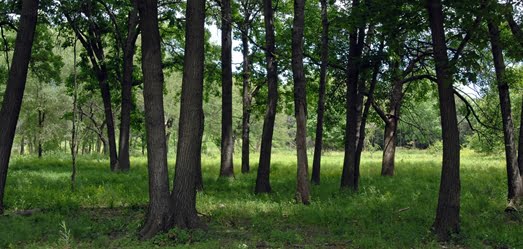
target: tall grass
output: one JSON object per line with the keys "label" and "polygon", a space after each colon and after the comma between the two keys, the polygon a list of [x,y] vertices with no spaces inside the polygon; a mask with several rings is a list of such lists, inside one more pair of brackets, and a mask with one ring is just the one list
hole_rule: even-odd
{"label": "tall grass", "polygon": [[[339,185],[343,154],[338,152],[325,153],[322,159],[322,185],[312,187],[312,204],[308,206],[296,204],[293,199],[296,180],[295,156],[293,152],[279,152],[273,155],[271,170],[271,183],[275,193],[257,196],[253,194],[256,172],[256,164],[250,174],[240,174],[240,155],[236,156],[236,178],[232,181],[218,180],[219,168],[219,157],[207,156],[203,157],[204,191],[198,194],[197,208],[209,226],[207,230],[187,231],[174,229],[149,241],[139,241],[136,234],[142,222],[148,198],[146,159],[142,157],[133,158],[130,173],[110,173],[107,160],[94,157],[81,157],[78,163],[77,192],[70,191],[70,163],[68,157],[59,155],[40,160],[32,157],[14,158],[11,165],[6,192],[7,215],[0,217],[0,247],[13,248],[146,248],[158,246],[182,248],[254,248],[258,247],[297,248],[441,248],[430,231],[436,207],[442,156],[433,151],[400,150],[397,157],[396,175],[392,177],[380,177],[381,157],[379,152],[363,154],[360,189],[359,193],[339,192]],[[523,248],[523,223],[521,214],[507,214],[503,212],[506,202],[506,175],[502,157],[480,155],[469,151],[462,151],[462,186],[461,233],[446,247],[467,248]],[[16,210],[39,209],[30,216],[17,215]],[[173,160],[169,160],[171,180],[174,166]],[[252,155],[252,163],[257,161],[258,155]]]}

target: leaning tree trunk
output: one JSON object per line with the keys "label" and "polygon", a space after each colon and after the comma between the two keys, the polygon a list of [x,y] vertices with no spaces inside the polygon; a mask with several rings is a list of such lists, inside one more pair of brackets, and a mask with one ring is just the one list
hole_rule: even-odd
{"label": "leaning tree trunk", "polygon": [[172,208],[169,218],[169,224],[181,228],[194,228],[201,225],[196,209],[196,187],[195,180],[201,163],[195,160],[201,151],[202,139],[201,135],[203,123],[203,111],[202,107],[203,95],[204,51],[204,40],[205,0],[194,0],[187,3],[186,26],[186,38],[184,62],[179,128],[179,136],[176,157],[176,161],[174,181],[170,204]]}
{"label": "leaning tree trunk", "polygon": [[140,232],[140,236],[144,239],[150,238],[159,232],[170,228],[166,218],[170,209],[169,200],[169,189],[167,159],[164,112],[163,105],[163,75],[161,57],[160,36],[158,26],[158,21],[157,0],[146,0],[144,1],[136,1],[140,13],[140,17],[142,36],[142,68],[144,79],[144,92],[145,120],[147,136],[147,149],[149,184],[149,205],[145,223]]}
{"label": "leaning tree trunk", "polygon": [[222,115],[221,146],[221,158],[220,177],[234,177],[233,158],[234,145],[232,123],[232,38],[231,25],[232,19],[231,0],[221,0],[221,14],[222,18],[221,22],[222,38],[221,58],[222,74],[221,73],[222,81]]}
{"label": "leaning tree trunk", "polygon": [[5,92],[2,105],[0,112],[0,117],[2,117],[2,122],[0,122],[0,214],[3,214],[4,206],[3,202],[7,177],[9,161],[18,119],[21,107],[27,76],[29,60],[30,60],[33,41],[37,19],[38,0],[23,0],[22,5],[21,15],[15,44],[12,65],[9,71],[7,86]]}
{"label": "leaning tree trunk", "polygon": [[453,92],[453,77],[448,58],[444,27],[444,17],[442,7],[441,0],[427,0],[427,9],[429,16],[430,29],[431,29],[437,80],[439,97],[439,103],[441,119],[443,144],[443,158],[438,203],[435,221],[433,225],[434,231],[438,238],[444,241],[448,241],[453,233],[458,233],[460,222],[459,216],[460,208],[460,150],[458,124],[457,119],[455,102]]}
{"label": "leaning tree trunk", "polygon": [[134,54],[135,56],[136,41],[138,33],[137,25],[139,20],[138,17],[138,9],[134,9],[129,13],[128,22],[128,30],[126,40],[124,45],[123,73],[121,96],[121,112],[120,129],[118,163],[115,168],[115,171],[128,171],[130,168],[130,129],[132,102],[132,94],[133,72],[134,69],[133,64]]}
{"label": "leaning tree trunk", "polygon": [[306,92],[306,81],[303,63],[303,46],[304,20],[305,0],[294,0],[294,15],[292,33],[292,66],[294,85],[294,94],[295,112],[297,127],[296,137],[297,159],[297,178],[296,201],[305,204],[309,204],[310,193],[308,181],[307,143],[306,138],[307,111]]}
{"label": "leaning tree trunk", "polygon": [[118,161],[116,144],[115,139],[115,128],[112,109],[112,104],[109,85],[107,81],[107,70],[104,64],[100,67],[103,68],[97,73],[98,75],[99,86],[100,86],[104,108],[104,112],[106,124],[108,139],[109,150],[110,162],[110,168],[113,172],[117,167]]}
{"label": "leaning tree trunk", "polygon": [[514,206],[523,195],[523,184],[517,162],[517,152],[515,142],[514,127],[512,119],[509,87],[505,73],[505,65],[503,55],[502,46],[500,40],[500,31],[497,25],[492,20],[488,20],[488,27],[491,46],[496,74],[500,103],[503,125],[504,141],[505,145],[506,165],[508,184],[508,192],[509,208],[514,208]]}
{"label": "leaning tree trunk", "polygon": [[325,105],[325,94],[327,81],[328,59],[329,48],[328,46],[329,42],[328,35],[328,29],[329,25],[327,11],[328,7],[327,0],[321,0],[322,37],[321,40],[321,54],[320,77],[320,81],[318,97],[318,104],[317,115],[316,132],[312,174],[311,180],[313,184],[320,184],[321,155],[322,151],[323,143],[323,124]]}
{"label": "leaning tree trunk", "polygon": [[264,120],[261,145],[259,163],[255,189],[255,193],[267,193],[271,192],[270,179],[270,167],[272,146],[272,142],[278,97],[278,78],[277,63],[275,47],[274,20],[272,2],[272,0],[264,0],[264,18],[266,34],[266,55],[267,67],[268,89],[268,100],[267,109]]}

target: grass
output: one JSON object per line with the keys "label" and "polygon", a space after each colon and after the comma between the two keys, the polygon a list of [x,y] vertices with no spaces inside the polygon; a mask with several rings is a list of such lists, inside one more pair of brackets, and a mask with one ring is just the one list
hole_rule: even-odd
{"label": "grass", "polygon": [[[339,192],[339,184],[343,153],[326,153],[322,160],[322,185],[312,187],[312,204],[308,206],[297,205],[293,200],[296,174],[294,153],[279,152],[273,156],[271,178],[274,194],[257,196],[253,194],[256,168],[249,174],[242,175],[236,165],[236,179],[232,181],[218,180],[219,157],[205,156],[203,160],[204,191],[198,194],[198,210],[209,227],[205,230],[186,231],[175,229],[147,241],[137,240],[137,232],[143,220],[148,199],[146,159],[142,157],[132,159],[133,164],[130,173],[110,173],[107,161],[92,157],[80,157],[76,193],[70,190],[70,162],[66,155],[39,160],[31,157],[13,157],[6,189],[7,214],[0,217],[0,248],[152,248],[156,247],[177,248],[442,248],[430,231],[436,209],[441,159],[438,154],[425,151],[400,150],[397,156],[395,177],[380,177],[380,152],[364,153],[362,162],[360,191],[356,193]],[[486,156],[464,151],[461,162],[462,185],[461,226],[462,231],[451,243],[443,246],[449,248],[523,248],[523,216],[519,214],[508,215],[503,212],[506,196],[506,175],[502,157]],[[16,215],[16,210],[39,209],[29,216]],[[174,161],[170,160],[170,171],[172,179]],[[251,160],[256,161],[258,155],[253,155]]]}

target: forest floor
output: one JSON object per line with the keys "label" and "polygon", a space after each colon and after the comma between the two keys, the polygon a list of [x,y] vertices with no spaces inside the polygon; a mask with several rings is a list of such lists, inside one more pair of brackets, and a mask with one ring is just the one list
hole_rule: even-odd
{"label": "forest floor", "polygon": [[[280,152],[273,155],[271,174],[272,194],[255,196],[253,192],[257,168],[252,168],[250,174],[241,174],[239,169],[240,155],[235,156],[236,178],[232,180],[218,180],[219,156],[203,156],[204,191],[197,195],[197,209],[209,226],[206,230],[187,231],[175,229],[147,241],[138,241],[137,232],[144,219],[145,208],[148,202],[146,159],[142,157],[133,158],[131,171],[127,173],[110,173],[107,161],[93,156],[82,156],[79,160],[76,192],[72,192],[70,182],[70,159],[65,155],[47,156],[42,160],[32,157],[13,157],[6,189],[6,214],[0,217],[0,248],[152,248],[156,247],[179,248],[523,248],[523,213],[508,214],[503,211],[506,204],[506,172],[502,157],[485,156],[466,151],[462,152],[461,169],[462,182],[461,232],[450,244],[440,245],[429,230],[435,215],[441,166],[440,154],[427,151],[399,150],[396,162],[396,175],[392,177],[380,177],[381,152],[363,153],[360,192],[339,192],[339,184],[343,157],[342,153],[326,153],[323,158],[321,185],[312,187],[312,204],[308,206],[298,205],[293,201],[296,172],[294,152]],[[19,210],[32,210],[31,215],[22,215]],[[172,178],[174,161],[170,160],[170,173]],[[252,162],[256,161],[258,155],[252,155]]]}

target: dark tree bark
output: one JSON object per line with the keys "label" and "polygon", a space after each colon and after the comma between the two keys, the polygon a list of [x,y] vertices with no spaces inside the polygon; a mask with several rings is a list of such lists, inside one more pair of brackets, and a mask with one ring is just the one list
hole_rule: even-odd
{"label": "dark tree bark", "polygon": [[251,68],[249,56],[249,38],[250,26],[252,21],[251,16],[251,11],[249,1],[243,1],[242,4],[244,18],[240,28],[241,28],[242,56],[243,61],[242,68],[242,106],[242,164],[241,169],[242,173],[250,173],[250,123],[251,107],[252,97],[250,87],[250,73]]}
{"label": "dark tree bark", "polygon": [[294,85],[294,94],[295,114],[297,126],[296,138],[297,158],[297,178],[296,201],[305,204],[309,204],[310,193],[308,179],[307,143],[306,138],[307,109],[306,94],[306,81],[303,63],[303,45],[304,23],[305,0],[294,0],[294,15],[292,33],[292,66]]}
{"label": "dark tree bark", "polygon": [[320,184],[321,158],[322,149],[323,145],[323,124],[325,105],[325,94],[327,81],[328,59],[329,47],[328,30],[329,26],[328,15],[327,8],[328,10],[328,5],[327,0],[321,0],[321,14],[322,24],[321,47],[320,81],[319,85],[318,102],[315,144],[313,160],[313,165],[311,181],[314,184]]}
{"label": "dark tree bark", "polygon": [[43,151],[42,142],[42,132],[44,127],[45,117],[45,111],[39,109],[38,112],[38,158],[42,158]]}
{"label": "dark tree bark", "polygon": [[118,160],[115,133],[115,128],[113,116],[110,88],[108,81],[108,75],[107,66],[105,62],[105,54],[102,46],[101,27],[93,20],[92,5],[92,0],[88,0],[86,6],[82,11],[82,12],[88,19],[89,24],[87,28],[87,34],[82,33],[75,20],[66,12],[64,14],[71,26],[77,38],[85,48],[99,84],[104,107],[104,112],[108,138],[110,161],[110,168],[113,172],[117,168]]}
{"label": "dark tree bark", "polygon": [[25,138],[26,137],[22,136],[20,146],[20,155],[24,155],[25,153]]}
{"label": "dark tree bark", "polygon": [[[347,88],[346,95],[346,109],[345,148],[344,162],[341,181],[341,188],[343,189],[347,188],[356,191],[358,190],[359,176],[359,165],[357,165],[357,145],[361,121],[362,101],[362,96],[359,92],[360,76],[360,63],[365,33],[363,27],[353,27],[349,35],[349,60],[346,73],[347,77],[346,84]],[[360,4],[360,0],[353,0],[352,4],[353,8],[357,8]]]}
{"label": "dark tree bark", "polygon": [[271,192],[270,177],[270,166],[271,160],[272,142],[278,97],[278,78],[277,63],[275,45],[274,20],[274,16],[272,4],[272,0],[264,0],[264,4],[263,8],[264,12],[264,19],[266,35],[266,46],[265,44],[267,67],[268,89],[268,100],[267,109],[264,120],[261,145],[260,156],[255,189],[255,193],[267,193]]}
{"label": "dark tree bark", "polygon": [[147,151],[149,183],[149,205],[145,223],[140,232],[140,236],[145,239],[150,238],[160,231],[166,230],[170,227],[167,218],[169,211],[169,190],[165,128],[164,112],[163,105],[163,75],[161,57],[160,36],[158,26],[158,21],[157,0],[146,0],[144,1],[135,1],[140,13],[140,23],[142,34],[142,68],[144,79],[144,94],[145,120],[147,136]]}
{"label": "dark tree bark", "polygon": [[441,0],[427,0],[427,9],[429,16],[430,29],[431,29],[438,88],[443,142],[443,155],[442,170],[436,216],[433,226],[435,233],[440,240],[447,241],[451,238],[451,234],[459,232],[460,221],[459,217],[460,207],[460,151],[458,126],[455,102],[453,94],[453,77],[449,62],[445,40],[444,19]]}
{"label": "dark tree bark", "polygon": [[231,25],[232,17],[231,0],[221,0],[221,18],[222,16],[221,25],[222,39],[221,58],[222,70],[221,74],[222,80],[222,115],[221,146],[221,158],[220,177],[234,177],[233,158],[234,145],[232,123],[232,38]]}
{"label": "dark tree bark", "polygon": [[503,126],[506,162],[508,185],[508,194],[509,206],[514,206],[523,195],[523,184],[517,162],[517,151],[515,142],[514,127],[511,110],[509,87],[505,74],[505,65],[500,37],[500,31],[497,24],[495,24],[493,20],[488,20],[488,27],[491,46],[491,51],[493,56],[499,95]]}
{"label": "dark tree bark", "polygon": [[186,38],[184,62],[179,128],[179,136],[176,157],[176,163],[173,190],[171,194],[171,201],[172,211],[169,217],[169,223],[180,228],[194,228],[202,225],[196,211],[196,186],[195,182],[201,162],[197,162],[201,149],[202,141],[203,111],[202,107],[203,95],[204,51],[204,30],[205,8],[205,0],[194,0],[187,3],[186,22]]}
{"label": "dark tree bark", "polygon": [[12,65],[9,71],[8,80],[3,100],[2,107],[0,111],[0,117],[2,117],[2,122],[0,122],[0,214],[4,213],[4,201],[3,203],[9,163],[14,136],[22,102],[27,76],[28,68],[32,47],[37,19],[38,0],[23,0],[21,14],[14,50]]}
{"label": "dark tree bark", "polygon": [[78,149],[77,124],[77,115],[78,111],[77,110],[78,95],[77,74],[77,49],[76,44],[77,42],[75,38],[73,49],[73,80],[74,84],[73,95],[73,100],[72,121],[71,140],[70,149],[72,162],[71,183],[71,191],[75,191],[76,182],[77,162]]}
{"label": "dark tree bark", "polygon": [[[522,103],[521,116],[519,131],[520,130],[519,136],[518,149],[517,157],[519,170],[521,176],[523,176],[523,122],[523,105]],[[505,16],[508,22],[510,28],[514,37],[519,41],[521,47],[522,45],[523,47],[523,31],[521,28],[514,19],[512,13],[510,13]]]}
{"label": "dark tree bark", "polygon": [[123,45],[123,75],[121,85],[121,112],[120,129],[118,163],[115,167],[115,171],[128,171],[130,168],[130,152],[129,152],[131,112],[132,106],[132,94],[133,72],[134,69],[133,62],[138,34],[138,10],[135,8],[128,13],[128,27],[127,36],[124,44]]}

